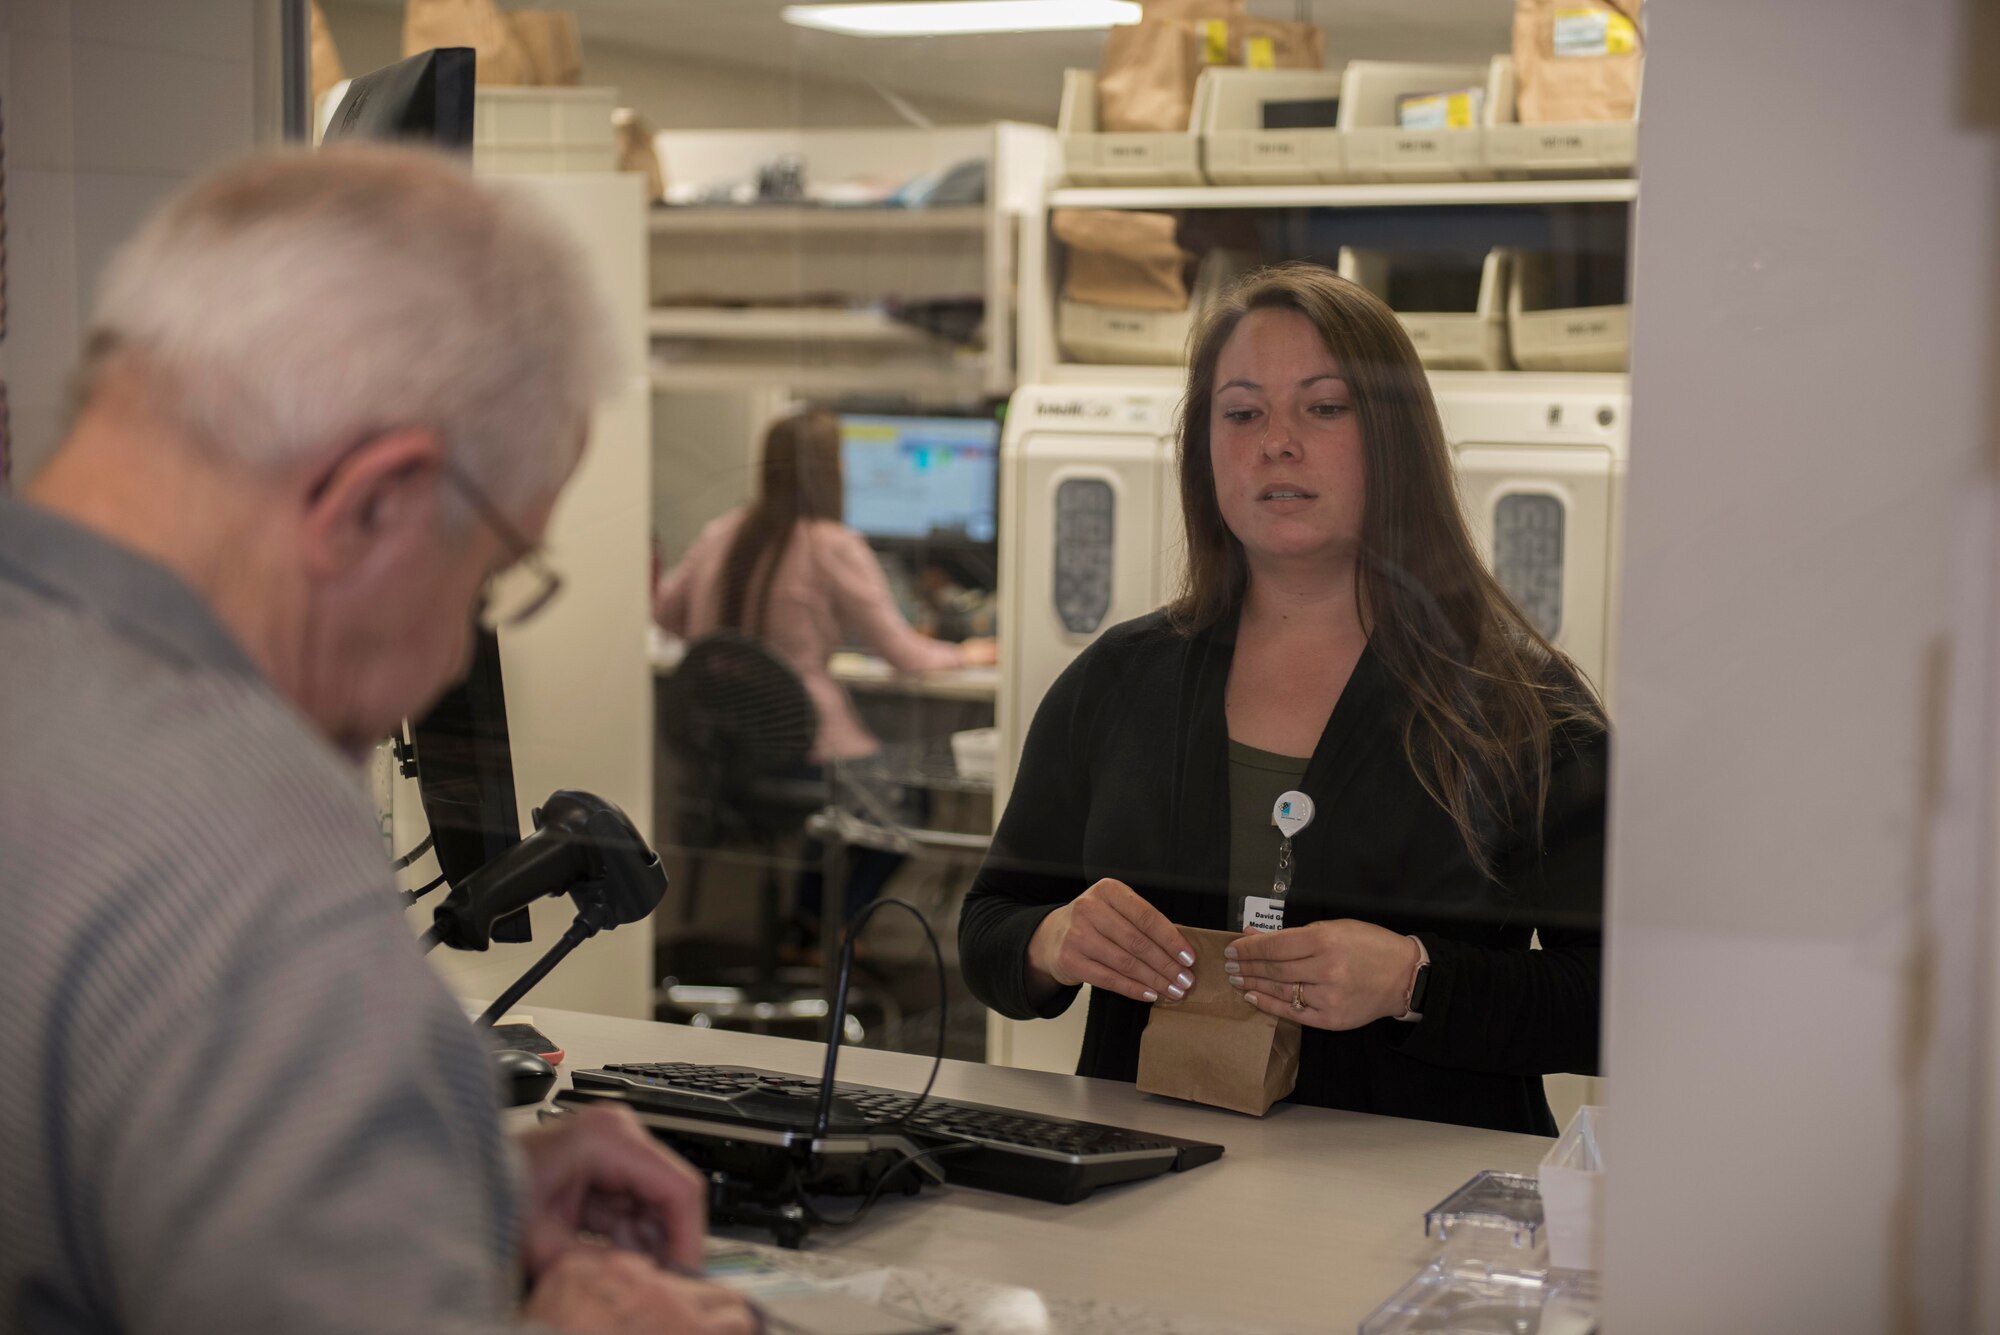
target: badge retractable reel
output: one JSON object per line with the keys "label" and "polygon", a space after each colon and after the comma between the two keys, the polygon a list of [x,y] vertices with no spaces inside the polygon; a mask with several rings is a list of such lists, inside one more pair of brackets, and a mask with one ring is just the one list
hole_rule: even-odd
{"label": "badge retractable reel", "polygon": [[1284,905],[1294,874],[1293,838],[1310,824],[1316,812],[1312,799],[1302,791],[1290,790],[1281,794],[1273,806],[1272,823],[1280,830],[1281,839],[1272,889],[1269,897],[1249,896],[1245,898],[1241,927],[1242,931],[1276,931],[1284,927]]}

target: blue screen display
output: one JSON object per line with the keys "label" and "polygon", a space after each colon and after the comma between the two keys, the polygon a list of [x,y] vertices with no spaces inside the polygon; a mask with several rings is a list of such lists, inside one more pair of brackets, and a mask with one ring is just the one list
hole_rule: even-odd
{"label": "blue screen display", "polygon": [[990,418],[847,415],[842,417],[842,456],[846,523],[872,538],[917,539],[949,533],[976,542],[994,541],[1000,426]]}

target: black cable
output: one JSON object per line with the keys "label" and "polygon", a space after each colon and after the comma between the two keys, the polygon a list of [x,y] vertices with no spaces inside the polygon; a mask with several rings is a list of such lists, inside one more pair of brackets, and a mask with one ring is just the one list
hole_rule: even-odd
{"label": "black cable", "polygon": [[882,1125],[893,1128],[906,1127],[926,1103],[941,1069],[948,1025],[948,979],[940,944],[926,917],[907,901],[895,898],[882,898],[868,905],[857,914],[849,926],[843,948],[835,1001],[829,1020],[828,1055],[822,1079],[820,1116],[815,1121],[815,1132],[823,1134],[835,1075],[841,1029],[845,1019],[847,983],[851,970],[854,947],[864,926],[875,913],[883,908],[893,906],[909,913],[916,919],[932,949],[938,985],[938,1028],[932,1069],[922,1091],[900,1117]]}
{"label": "black cable", "polygon": [[475,1027],[491,1027],[573,950],[599,931],[599,922],[588,911],[579,913],[562,936],[541,958],[482,1013],[475,1022]]}
{"label": "black cable", "polygon": [[446,879],[444,873],[440,874],[420,888],[407,889],[400,892],[404,898],[406,907],[412,905],[443,883]]}
{"label": "black cable", "polygon": [[417,938],[420,952],[426,954],[436,947],[440,942],[442,933],[440,928],[434,924]]}
{"label": "black cable", "polygon": [[969,1151],[984,1147],[969,1143],[954,1143],[934,1147],[929,1150],[906,1156],[885,1170],[872,1186],[861,1204],[850,1214],[844,1217],[829,1218],[819,1213],[800,1192],[800,1203],[808,1217],[817,1227],[842,1228],[854,1225],[867,1215],[879,1198],[891,1179],[904,1169],[925,1161],[956,1153]]}
{"label": "black cable", "polygon": [[391,871],[399,871],[405,869],[434,847],[434,835],[427,833],[417,846],[391,863]]}

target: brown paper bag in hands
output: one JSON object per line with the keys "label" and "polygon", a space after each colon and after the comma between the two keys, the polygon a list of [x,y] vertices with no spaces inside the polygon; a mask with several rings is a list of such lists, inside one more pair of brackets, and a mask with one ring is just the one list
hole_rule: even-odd
{"label": "brown paper bag in hands", "polygon": [[557,10],[519,10],[506,15],[528,60],[532,76],[530,81],[539,86],[576,86],[582,82],[582,48],[577,20],[574,12]]}
{"label": "brown paper bag in hands", "polygon": [[1642,39],[1639,32],[1640,0],[1515,0],[1512,43],[1517,83],[1517,119],[1523,124],[1559,124],[1632,119],[1636,109],[1642,62]]}
{"label": "brown paper bag in hands", "polygon": [[1179,932],[1195,950],[1195,988],[1179,1003],[1163,998],[1153,1006],[1141,1043],[1136,1086],[1142,1092],[1174,1097],[1259,1116],[1292,1091],[1298,1074],[1301,1026],[1255,1009],[1227,980],[1223,950],[1242,933],[1180,927]]}
{"label": "brown paper bag in hands", "polygon": [[1119,210],[1057,210],[1051,214],[1051,229],[1066,248],[1062,296],[1070,300],[1130,310],[1179,311],[1191,304],[1184,271],[1190,256],[1177,244],[1175,215]]}
{"label": "brown paper bag in hands", "polygon": [[532,83],[534,69],[513,25],[497,8],[494,0],[407,0],[403,33],[403,53],[406,57],[439,47],[469,47],[475,50],[477,83],[484,85],[506,86]]}

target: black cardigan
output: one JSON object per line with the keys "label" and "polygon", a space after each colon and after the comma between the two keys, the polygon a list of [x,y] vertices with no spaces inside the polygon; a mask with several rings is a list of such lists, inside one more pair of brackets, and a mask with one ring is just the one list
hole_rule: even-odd
{"label": "black cardigan", "polygon": [[[1557,734],[1540,848],[1528,828],[1501,836],[1492,880],[1473,863],[1449,814],[1422,789],[1402,749],[1408,699],[1371,652],[1364,651],[1312,755],[1302,787],[1315,801],[1316,820],[1295,839],[1296,872],[1286,911],[1286,925],[1350,916],[1421,937],[1433,963],[1421,1022],[1379,1020],[1350,1033],[1306,1029],[1294,1102],[1524,1132],[1555,1132],[1539,1076],[1554,1072],[1595,1073],[1598,1055],[1606,739],[1598,730],[1569,729]],[[1105,876],[1123,880],[1179,925],[1225,929],[1229,869],[1225,684],[1233,650],[1233,628],[1182,638],[1156,613],[1109,629],[1063,672],[1037,710],[991,851],[966,899],[959,936],[965,978],[977,998],[1011,1019],[1054,1017],[1072,1004],[1074,988],[1037,1007],[1028,998],[1025,966],[1029,939],[1047,914]],[[1078,1074],[1132,1081],[1148,1006],[1093,989]],[[1537,928],[1543,949],[1528,949]]]}

